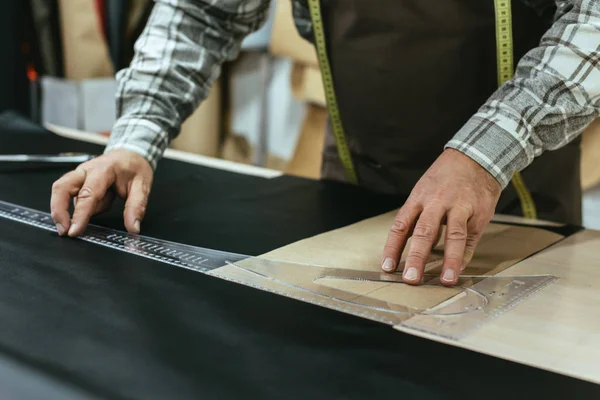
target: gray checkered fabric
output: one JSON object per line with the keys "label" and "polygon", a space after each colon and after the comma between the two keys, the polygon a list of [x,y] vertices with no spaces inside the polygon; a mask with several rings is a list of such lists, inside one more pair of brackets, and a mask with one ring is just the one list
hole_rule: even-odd
{"label": "gray checkered fabric", "polygon": [[[554,25],[542,38],[540,46],[529,51],[517,65],[515,77],[500,87],[480,109],[447,144],[474,159],[494,176],[505,187],[513,174],[527,166],[544,151],[558,149],[579,135],[600,113],[600,0],[523,0],[541,13],[551,8],[557,8]],[[106,150],[127,149],[143,155],[154,167],[171,140],[179,133],[181,124],[207,96],[212,85],[219,76],[222,63],[237,57],[243,38],[258,29],[265,20],[270,0],[157,0],[149,22],[136,44],[136,53],[131,65],[117,74],[119,84],[117,96],[118,119]],[[306,0],[291,0],[297,29],[304,38],[312,37],[312,26]]]}

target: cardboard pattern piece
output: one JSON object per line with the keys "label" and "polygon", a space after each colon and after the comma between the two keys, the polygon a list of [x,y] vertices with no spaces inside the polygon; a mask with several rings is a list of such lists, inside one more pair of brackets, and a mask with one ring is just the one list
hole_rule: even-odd
{"label": "cardboard pattern piece", "polygon": [[[353,225],[300,241],[268,253],[261,257],[273,260],[308,265],[358,270],[380,271],[380,261],[381,247],[385,240],[388,228],[392,223],[395,211]],[[481,239],[475,256],[464,272],[465,275],[493,275],[504,270],[530,255],[541,250],[562,239],[561,235],[541,229],[498,224],[489,224]],[[321,279],[318,283],[335,289],[339,289],[358,295],[352,300],[360,303],[362,296],[398,305],[424,309],[430,309],[444,302],[462,291],[462,289],[450,289],[440,286],[412,286],[394,283],[332,279]],[[282,289],[276,282],[269,282],[249,276],[246,271],[226,267],[226,274],[223,268],[217,273],[221,276],[227,276],[275,290]],[[312,281],[314,271],[295,264],[285,276],[284,281],[301,286]],[[430,257],[425,270],[428,274],[439,275],[443,258],[443,237]],[[318,296],[316,297],[287,286],[284,291],[307,299],[318,300]],[[395,323],[409,319],[409,315],[394,318]],[[374,312],[382,321],[387,319],[385,313]],[[404,252],[399,270],[403,269],[403,261],[408,253]],[[248,262],[249,269],[253,261]]]}
{"label": "cardboard pattern piece", "polygon": [[100,22],[93,2],[88,0],[59,0],[60,17],[62,29],[62,37],[64,44],[64,54],[65,78],[76,81],[82,79],[114,76],[114,69],[109,54],[108,46],[102,36]]}
{"label": "cardboard pattern piece", "polygon": [[[539,228],[492,223],[488,225],[471,263],[463,273],[467,274],[509,276],[550,274],[559,278],[555,283],[544,288],[509,311],[490,321],[461,340],[457,341],[425,333],[407,330],[412,334],[593,382],[600,383],[600,320],[596,306],[600,297],[600,258],[595,254],[600,242],[600,232],[585,230],[561,241],[561,235]],[[309,238],[267,253],[261,257],[288,262],[349,269],[379,271],[381,249],[395,213],[391,212],[356,224]],[[370,297],[420,308],[432,307],[457,293],[456,289],[403,285],[374,282],[334,281],[321,283],[354,293],[368,293]],[[431,273],[439,272],[443,241],[436,248],[426,268]],[[219,269],[218,275],[239,278],[248,272],[228,266]],[[300,270],[289,279],[301,281],[304,273]],[[276,282],[262,282],[263,286],[278,290]],[[399,324],[395,329],[404,330]]]}

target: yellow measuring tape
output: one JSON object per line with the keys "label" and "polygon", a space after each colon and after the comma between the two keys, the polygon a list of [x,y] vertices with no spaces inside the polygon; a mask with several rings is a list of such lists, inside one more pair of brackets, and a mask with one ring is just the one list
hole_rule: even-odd
{"label": "yellow measuring tape", "polygon": [[[514,50],[512,30],[512,17],[511,0],[494,0],[496,23],[497,70],[498,76],[498,85],[500,86],[513,77],[514,73]],[[516,172],[512,179],[512,183],[520,200],[522,212],[525,218],[536,219],[537,215],[536,207],[531,195],[527,188],[520,172]]]}
{"label": "yellow measuring tape", "polygon": [[[316,49],[322,77],[327,105],[339,156],[349,182],[357,184],[358,180],[346,139],[337,103],[331,70],[326,48],[325,36],[320,4],[320,0],[308,0],[313,27]],[[494,0],[495,4],[498,81],[499,86],[512,78],[514,71],[511,0]],[[535,219],[537,215],[535,205],[520,173],[518,171],[512,179],[512,183],[516,190],[525,217]]]}
{"label": "yellow measuring tape", "polygon": [[336,142],[339,157],[341,161],[348,181],[353,184],[358,184],[358,179],[347,143],[338,107],[334,88],[332,75],[326,48],[325,36],[321,13],[320,0],[309,0],[309,6],[313,27],[316,49],[322,77],[329,116]]}

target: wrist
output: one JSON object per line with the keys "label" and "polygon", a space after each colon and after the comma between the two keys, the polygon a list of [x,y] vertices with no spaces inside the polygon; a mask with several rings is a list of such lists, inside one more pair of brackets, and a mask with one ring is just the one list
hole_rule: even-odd
{"label": "wrist", "polygon": [[497,124],[474,116],[446,145],[444,149],[453,149],[460,152],[475,162],[484,169],[504,188],[508,185],[514,173],[526,167],[530,162],[530,157],[524,144],[511,133]]}
{"label": "wrist", "polygon": [[159,160],[168,146],[168,135],[160,126],[148,120],[131,118],[125,119],[122,118],[116,123],[111,132],[108,144],[105,149],[105,153],[111,152],[115,150],[124,150],[139,154],[149,163],[153,170],[155,169]]}
{"label": "wrist", "polygon": [[455,159],[459,159],[461,163],[465,164],[466,168],[475,172],[476,179],[486,188],[491,192],[500,192],[503,188],[501,182],[482,164],[468,154],[464,152],[451,147],[446,147],[443,152],[448,157]]}

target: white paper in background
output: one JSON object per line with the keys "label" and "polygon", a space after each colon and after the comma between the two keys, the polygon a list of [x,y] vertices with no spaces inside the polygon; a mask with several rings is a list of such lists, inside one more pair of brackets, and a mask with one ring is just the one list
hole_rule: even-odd
{"label": "white paper in background", "polygon": [[582,211],[583,217],[583,224],[585,228],[592,229],[600,230],[600,185],[588,190],[583,193]]}
{"label": "white paper in background", "polygon": [[41,91],[41,122],[69,128],[83,130],[89,132],[100,132],[109,131],[115,123],[116,117],[116,106],[115,97],[117,85],[115,80],[111,78],[88,79],[78,82],[52,77],[42,77],[40,81]]}
{"label": "white paper in background", "polygon": [[41,120],[42,124],[49,123],[56,125],[74,129],[79,129],[80,113],[79,89],[77,83],[57,78],[49,77],[41,77],[40,81],[41,95]]}
{"label": "white paper in background", "polygon": [[247,36],[242,43],[242,50],[253,50],[266,49],[270,42],[271,33],[276,5],[277,0],[271,0],[270,8],[268,17],[263,26],[257,31]]}
{"label": "white paper in background", "polygon": [[96,79],[89,79],[81,81],[79,85],[80,87],[82,122],[81,129],[87,132],[101,132],[110,131],[116,121],[116,101],[115,101],[117,86],[116,80],[111,78],[100,78]]}
{"label": "white paper in background", "polygon": [[268,99],[267,106],[267,134],[268,148],[270,153],[285,160],[291,159],[295,149],[306,111],[306,105],[293,97],[290,81],[291,79],[292,61],[284,58],[276,58],[260,52],[243,52],[233,67],[231,79],[232,123],[231,128],[234,133],[244,136],[255,147],[259,140],[261,98],[263,94],[262,84],[263,80],[260,68],[260,57],[270,57],[271,76],[267,90]]}

